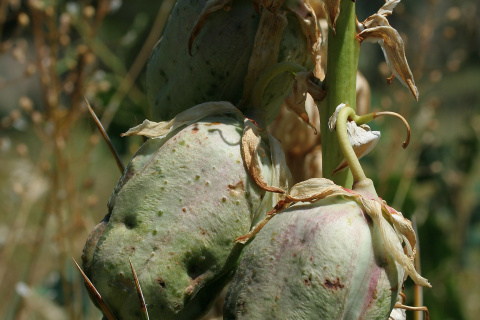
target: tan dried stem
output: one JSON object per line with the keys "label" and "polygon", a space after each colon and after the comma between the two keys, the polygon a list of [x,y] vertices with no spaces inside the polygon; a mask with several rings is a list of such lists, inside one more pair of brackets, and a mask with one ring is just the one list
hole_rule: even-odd
{"label": "tan dried stem", "polygon": [[383,116],[388,115],[393,116],[401,120],[405,126],[407,131],[407,136],[405,140],[402,145],[403,148],[405,149],[409,144],[411,136],[411,130],[409,124],[405,118],[399,114],[394,112],[386,111],[383,111],[379,112],[374,112],[374,118],[376,118],[380,116]]}
{"label": "tan dried stem", "polygon": [[147,308],[146,304],[139,281],[132,262],[130,258],[130,256],[128,259],[131,267],[132,273],[134,277],[135,284],[137,292],[140,302],[142,313],[144,320],[149,320],[149,317]]}
{"label": "tan dried stem", "polygon": [[400,303],[396,303],[394,307],[395,308],[403,309],[409,311],[423,311],[425,314],[425,320],[429,320],[429,312],[428,308],[424,306],[422,307],[413,307],[404,305]]}
{"label": "tan dried stem", "polygon": [[109,137],[104,128],[102,124],[96,115],[94,111],[90,105],[87,99],[85,98],[86,103],[89,111],[97,127],[105,141],[111,152],[121,173],[123,173],[125,169],[125,167],[118,154]]}
{"label": "tan dried stem", "polygon": [[116,320],[115,316],[113,314],[110,310],[110,309],[106,304],[97,290],[93,284],[80,267],[74,258],[72,256],[72,259],[74,262],[77,268],[81,274],[86,284],[87,289],[89,292],[93,297],[100,307],[103,313],[108,320]]}

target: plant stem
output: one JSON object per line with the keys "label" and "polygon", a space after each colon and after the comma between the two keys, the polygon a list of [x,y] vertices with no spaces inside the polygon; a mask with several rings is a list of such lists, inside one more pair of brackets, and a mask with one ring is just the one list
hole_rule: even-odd
{"label": "plant stem", "polygon": [[354,110],[348,107],[346,107],[340,111],[337,118],[336,127],[336,131],[337,135],[338,143],[347,162],[351,172],[353,176],[354,183],[366,180],[366,177],[358,159],[358,158],[353,149],[347,132],[347,124],[348,118],[355,119],[356,115]]}
{"label": "plant stem", "polygon": [[356,77],[360,44],[356,37],[356,26],[355,3],[351,0],[342,0],[340,4],[340,14],[336,23],[336,33],[330,28],[328,35],[327,72],[325,80],[327,92],[325,102],[320,109],[322,144],[322,164],[323,177],[331,179],[337,184],[349,188],[352,186],[353,179],[350,170],[344,170],[333,176],[333,172],[343,158],[343,154],[338,143],[337,137],[334,132],[330,132],[328,128],[328,121],[338,105],[342,103],[346,104],[354,110],[356,109]]}

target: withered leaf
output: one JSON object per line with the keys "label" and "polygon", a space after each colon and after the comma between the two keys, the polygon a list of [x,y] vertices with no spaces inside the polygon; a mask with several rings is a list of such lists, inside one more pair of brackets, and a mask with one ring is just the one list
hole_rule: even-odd
{"label": "withered leaf", "polygon": [[327,19],[330,27],[334,32],[336,28],[336,21],[340,13],[340,0],[323,0],[325,10],[327,14]]}
{"label": "withered leaf", "polygon": [[310,50],[310,54],[314,63],[315,67],[315,76],[320,77],[324,75],[321,71],[321,52],[322,38],[321,33],[315,12],[311,5],[308,1],[300,0],[295,1],[288,1],[285,5],[288,9],[292,11],[297,17],[303,32],[308,42],[308,47]]}
{"label": "withered leaf", "polygon": [[387,210],[382,210],[382,203],[377,201],[360,197],[359,200],[365,210],[379,228],[385,247],[393,256],[397,263],[399,263],[405,271],[414,281],[418,285],[432,287],[425,278],[421,277],[415,269],[413,262],[413,258],[406,255],[403,250],[402,246],[399,245],[397,232],[394,229],[383,216],[382,212],[387,213],[391,212]]}
{"label": "withered leaf", "polygon": [[375,42],[379,43],[384,54],[386,62],[393,73],[399,80],[403,84],[409,88],[417,101],[419,94],[413,78],[413,76],[406,59],[404,45],[403,41],[398,32],[393,28],[389,26],[378,26],[370,28],[364,30],[358,34],[358,38],[362,41]]}
{"label": "withered leaf", "polygon": [[296,75],[291,93],[285,98],[284,102],[287,108],[296,114],[299,118],[302,121],[313,129],[315,134],[317,134],[317,130],[314,124],[310,122],[309,116],[306,110],[306,104],[307,94],[309,90],[309,79],[314,76],[312,72],[300,72],[296,74]]}
{"label": "withered leaf", "polygon": [[121,134],[121,136],[127,136],[140,135],[152,138],[161,138],[165,136],[170,132],[181,126],[190,124],[208,116],[227,114],[232,114],[242,120],[244,117],[240,110],[228,102],[206,102],[193,107],[180,113],[172,120],[160,122],[155,122],[148,120],[144,120],[141,124],[130,129],[125,133]]}
{"label": "withered leaf", "polygon": [[269,186],[268,185],[261,173],[261,169],[259,161],[259,156],[263,150],[261,148],[261,141],[260,132],[263,130],[260,128],[249,119],[245,119],[244,126],[244,130],[242,138],[242,152],[244,160],[246,167],[249,172],[251,176],[259,187],[267,191],[278,193],[285,193],[285,191],[279,187]]}

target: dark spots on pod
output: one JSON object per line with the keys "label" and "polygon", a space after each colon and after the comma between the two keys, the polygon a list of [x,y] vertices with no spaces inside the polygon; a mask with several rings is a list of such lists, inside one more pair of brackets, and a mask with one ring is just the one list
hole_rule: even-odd
{"label": "dark spots on pod", "polygon": [[245,190],[245,188],[243,180],[241,180],[235,184],[229,184],[227,187],[230,192],[231,195],[238,195],[244,192]]}
{"label": "dark spots on pod", "polygon": [[187,211],[188,210],[184,207],[183,206],[182,210],[185,214]]}
{"label": "dark spots on pod", "polygon": [[398,285],[394,286],[395,287],[388,289],[392,292],[398,292]]}
{"label": "dark spots on pod", "polygon": [[135,246],[127,246],[123,248],[125,249],[123,250],[130,252],[130,254],[133,254],[135,252],[136,248]]}
{"label": "dark spots on pod", "polygon": [[309,277],[303,280],[304,284],[309,287],[311,286],[311,276],[309,276]]}
{"label": "dark spots on pod", "polygon": [[186,268],[187,274],[191,279],[193,281],[197,280],[202,275],[206,273],[210,269],[212,265],[215,265],[215,260],[211,253],[209,253],[204,250],[201,250],[197,252],[193,252],[192,255],[188,256],[186,263]]}
{"label": "dark spots on pod", "polygon": [[325,279],[324,286],[329,289],[336,290],[345,288],[343,287],[345,286],[341,284],[339,279],[337,276],[336,280]]}
{"label": "dark spots on pod", "polygon": [[164,282],[163,278],[159,277],[156,279],[154,280],[162,287],[160,288],[164,288],[166,287],[165,280]]}
{"label": "dark spots on pod", "polygon": [[194,127],[193,125],[192,132],[193,133],[197,133],[199,130],[198,126],[196,124]]}
{"label": "dark spots on pod", "polygon": [[137,226],[138,223],[136,214],[134,213],[132,213],[125,216],[124,223],[127,229],[132,229]]}

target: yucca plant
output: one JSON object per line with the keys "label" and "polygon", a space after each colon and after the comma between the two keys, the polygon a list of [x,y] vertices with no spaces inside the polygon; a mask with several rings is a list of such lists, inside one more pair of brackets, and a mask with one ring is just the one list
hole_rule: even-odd
{"label": "yucca plant", "polygon": [[[364,174],[356,159],[371,151],[380,135],[363,125],[383,113],[357,116],[355,112],[357,67],[360,44],[364,41],[379,42],[393,74],[418,98],[418,92],[406,60],[402,40],[386,19],[400,0],[387,1],[378,12],[361,23],[356,20],[355,3],[349,0],[323,1],[329,26],[326,71],[321,67],[321,39],[318,19],[310,1],[241,1],[214,0],[196,2],[178,1],[163,36],[153,53],[147,71],[147,91],[157,123],[148,120],[126,133],[150,138],[131,161],[112,194],[107,216],[94,230],[87,241],[82,258],[85,273],[102,296],[100,305],[107,317],[125,318],[192,319],[200,318],[232,277],[233,281],[226,300],[224,317],[230,319],[388,318],[394,307],[407,308],[397,301],[407,274],[419,285],[430,285],[414,268],[416,237],[410,222],[379,198],[372,183]],[[306,125],[317,129],[305,107],[308,95],[320,106],[323,179],[306,180],[290,188],[290,176],[279,142],[265,130],[285,103]],[[236,270],[243,249],[250,243],[248,247]],[[319,79],[324,71],[326,75],[323,84]]]}

